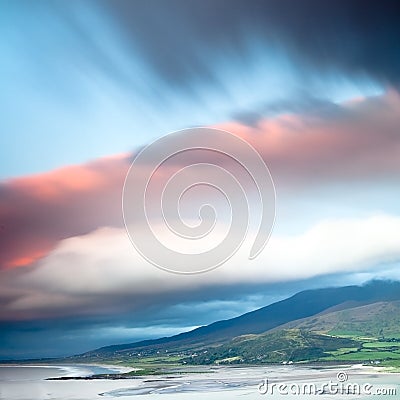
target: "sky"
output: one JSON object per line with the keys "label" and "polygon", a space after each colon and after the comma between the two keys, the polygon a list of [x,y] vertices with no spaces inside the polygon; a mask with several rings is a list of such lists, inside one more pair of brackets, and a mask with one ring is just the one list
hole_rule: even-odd
{"label": "sky", "polygon": [[[361,283],[374,278],[400,279],[399,267],[400,255],[400,31],[396,1],[288,1],[162,0],[38,1],[0,1],[0,316],[0,359],[73,355],[100,346],[171,335],[222,319],[234,317],[307,288]],[[253,145],[270,169],[276,189],[276,221],[270,240],[262,253],[254,261],[247,258],[251,242],[245,241],[237,254],[221,267],[205,274],[185,276],[168,273],[154,267],[135,251],[124,228],[121,206],[122,188],[131,162],[145,145],[171,132],[197,126],[224,129]]]}

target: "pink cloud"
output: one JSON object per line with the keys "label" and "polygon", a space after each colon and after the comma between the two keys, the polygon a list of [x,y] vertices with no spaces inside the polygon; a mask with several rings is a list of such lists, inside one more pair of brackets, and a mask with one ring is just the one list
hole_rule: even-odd
{"label": "pink cloud", "polygon": [[[256,127],[232,122],[223,123],[216,127],[225,129],[249,141],[261,154],[270,168],[279,191],[282,187],[297,188],[306,188],[310,185],[340,183],[368,180],[375,182],[385,179],[397,180],[400,175],[400,95],[393,91],[379,97],[346,103],[323,115],[282,115],[272,119],[261,119]],[[65,167],[48,173],[14,179],[0,183],[0,268],[13,268],[32,264],[53,249],[61,239],[83,235],[105,226],[122,228],[121,195],[124,179],[130,164],[131,155],[121,155],[102,159],[83,165]],[[209,153],[206,161],[211,161]]]}
{"label": "pink cloud", "polygon": [[58,241],[73,236],[84,234],[102,226],[122,226],[122,221],[120,203],[122,188],[125,176],[130,163],[130,156],[125,155],[101,159],[84,165],[67,167],[43,174],[10,180],[0,184],[0,267],[7,268],[28,265],[43,256],[55,246]]}
{"label": "pink cloud", "polygon": [[325,115],[282,115],[272,119],[261,119],[255,127],[233,122],[221,124],[216,127],[233,132],[248,141],[259,151],[270,168],[278,184],[303,185],[307,182],[320,182],[324,180],[328,183],[358,179],[397,178],[400,171],[400,96],[398,92],[390,91],[381,97],[354,101],[342,104]]}

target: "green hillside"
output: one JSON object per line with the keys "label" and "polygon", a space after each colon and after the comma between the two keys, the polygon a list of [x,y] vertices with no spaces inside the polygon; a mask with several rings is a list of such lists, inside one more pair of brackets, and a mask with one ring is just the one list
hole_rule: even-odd
{"label": "green hillside", "polygon": [[372,363],[377,365],[400,366],[400,301],[393,302],[380,302],[352,308],[336,311],[327,311],[322,314],[288,323],[260,335],[250,335],[238,337],[226,344],[194,354],[191,358],[184,360],[190,364],[238,364],[243,363],[250,364],[300,362],[353,362]]}
{"label": "green hillside", "polygon": [[326,335],[309,332],[298,329],[286,329],[259,335],[252,335],[239,337],[224,345],[208,349],[200,353],[196,353],[183,361],[192,364],[235,364],[240,363],[251,364],[311,361],[319,360],[320,358],[329,356],[331,351],[336,351],[343,348],[356,349],[360,346],[358,342],[348,338],[333,337]]}
{"label": "green hillside", "polygon": [[293,321],[276,328],[277,329],[286,329],[295,328],[314,332],[327,333],[332,335],[349,336],[355,336],[369,338],[400,338],[400,301],[394,301],[392,302],[380,302],[332,312],[324,312],[323,314],[299,320]]}

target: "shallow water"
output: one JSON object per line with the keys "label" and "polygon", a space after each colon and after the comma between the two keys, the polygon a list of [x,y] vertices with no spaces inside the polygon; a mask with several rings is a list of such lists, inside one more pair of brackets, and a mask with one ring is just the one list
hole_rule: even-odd
{"label": "shallow water", "polygon": [[[47,377],[68,376],[85,376],[95,373],[105,373],[116,372],[119,368],[115,368],[96,366],[66,365],[61,366],[0,366],[0,400],[40,400],[49,399],[58,400],[131,399],[146,400],[158,395],[167,400],[172,399],[184,400],[203,399],[211,400],[238,399],[294,398],[311,398],[310,394],[297,395],[293,392],[296,388],[301,391],[304,384],[312,384],[319,390],[330,382],[338,383],[338,372],[344,373],[346,378],[343,384],[372,385],[373,395],[334,394],[326,393],[318,395],[318,399],[372,399],[398,399],[400,395],[400,374],[382,374],[371,368],[356,366],[351,367],[317,368],[294,366],[254,367],[243,368],[225,367],[212,368],[201,367],[189,374],[169,374],[164,376],[137,378],[122,380],[84,380],[46,381]],[[379,388],[396,390],[395,394],[383,396],[375,394]],[[265,386],[266,378],[269,386]]]}

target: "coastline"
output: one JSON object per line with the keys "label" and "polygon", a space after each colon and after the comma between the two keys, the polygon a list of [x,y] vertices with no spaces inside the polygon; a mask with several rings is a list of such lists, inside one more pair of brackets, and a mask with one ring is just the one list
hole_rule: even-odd
{"label": "coastline", "polygon": [[103,369],[105,374],[122,374],[127,373],[136,369],[126,366],[117,365],[98,363],[68,363],[64,364],[58,362],[53,364],[53,363],[42,364],[36,363],[23,363],[14,362],[8,363],[0,364],[0,368],[30,368],[51,369],[60,371],[62,377],[72,378],[87,377],[95,374],[97,369]]}
{"label": "coastline", "polygon": [[[83,379],[87,380],[104,379],[133,379],[139,377],[152,377],[157,376],[161,377],[173,374],[178,375],[219,372],[219,370],[252,369],[266,368],[269,369],[291,368],[295,369],[319,371],[337,371],[342,370],[357,371],[358,374],[400,374],[400,371],[393,367],[389,367],[376,365],[370,365],[359,363],[339,363],[293,364],[289,365],[279,364],[239,365],[200,365],[194,366],[176,365],[174,366],[168,365],[157,368],[155,373],[146,373],[149,369],[144,367],[105,363],[54,363],[42,364],[34,363],[30,364],[24,363],[22,364],[15,362],[0,364],[0,368],[8,368],[12,367],[25,368],[30,368],[51,369],[60,371],[60,375],[56,377],[48,377],[47,380],[64,380]],[[144,370],[143,374],[139,373]]]}
{"label": "coastline", "polygon": [[[108,371],[113,370],[126,371],[129,367],[108,364],[46,365],[21,366],[24,374],[37,371],[44,372],[46,376],[4,381],[0,380],[0,399],[15,400],[36,400],[51,399],[56,400],[67,399],[92,400],[100,398],[111,399],[122,397],[128,398],[139,395],[141,399],[153,398],[154,393],[168,395],[181,400],[191,399],[200,394],[207,395],[208,400],[227,399],[238,399],[245,395],[248,400],[260,399],[259,386],[267,379],[272,384],[288,383],[299,385],[312,383],[320,386],[327,382],[336,380],[339,373],[345,373],[351,383],[359,383],[372,382],[375,386],[384,385],[391,387],[400,381],[400,374],[394,374],[386,373],[375,366],[356,365],[312,366],[308,365],[254,366],[249,367],[237,366],[206,366],[196,370],[183,368],[167,370],[162,374],[155,376],[143,375],[120,379],[103,376],[95,379],[90,378],[86,373],[94,368],[103,368],[107,367]],[[56,376],[55,372],[60,379],[48,379]],[[14,364],[7,367],[20,368]]]}

